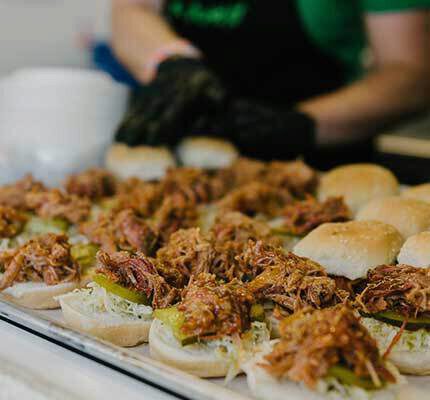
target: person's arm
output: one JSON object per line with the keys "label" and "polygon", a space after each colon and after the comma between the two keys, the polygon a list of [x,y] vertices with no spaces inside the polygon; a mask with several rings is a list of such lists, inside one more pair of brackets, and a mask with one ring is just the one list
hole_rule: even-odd
{"label": "person's arm", "polygon": [[361,80],[335,92],[305,101],[299,105],[298,109],[310,115],[316,120],[317,132],[317,144],[328,145],[349,142],[373,133],[382,126],[406,115],[423,110],[430,106],[430,75],[429,56],[430,46],[427,28],[427,12],[412,11],[407,13],[371,14],[366,16],[368,36],[374,60],[373,70]]}
{"label": "person's arm", "polygon": [[163,4],[163,0],[112,0],[112,46],[116,55],[123,65],[125,65],[138,81],[144,83],[148,80],[145,69],[159,50],[174,45],[174,49],[176,53],[188,56],[192,55],[193,51],[173,30],[168,24],[160,13]]}

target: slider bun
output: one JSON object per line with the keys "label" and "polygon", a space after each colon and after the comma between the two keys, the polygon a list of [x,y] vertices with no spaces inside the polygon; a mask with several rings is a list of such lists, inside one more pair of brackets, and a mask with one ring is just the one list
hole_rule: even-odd
{"label": "slider bun", "polygon": [[[342,400],[346,399],[345,396],[333,392],[328,395],[310,390],[302,384],[287,380],[279,381],[270,375],[269,373],[259,366],[259,361],[258,359],[244,366],[247,377],[247,382],[252,394],[257,398],[263,400]],[[362,390],[355,395],[348,396],[348,399],[355,400],[360,400],[364,398],[371,400],[397,400],[399,399],[393,390],[384,389],[379,391],[374,391],[370,397],[363,397]]]}
{"label": "slider bun", "polygon": [[318,196],[319,200],[323,201],[333,196],[342,196],[348,206],[354,214],[365,204],[373,199],[386,197],[398,194],[399,190],[399,184],[395,176],[388,170],[380,166],[372,164],[352,164],[335,168],[322,176],[318,190]]}
{"label": "slider bun", "polygon": [[183,140],[179,145],[177,149],[177,154],[181,163],[186,166],[208,169],[216,169],[228,167],[238,158],[239,154],[237,150],[233,144],[225,140],[221,139],[206,137],[190,137]]}
{"label": "slider bun", "polygon": [[23,283],[16,283],[2,292],[2,297],[11,302],[32,309],[55,309],[60,307],[59,303],[56,297],[70,292],[79,286],[77,282],[72,282],[62,283],[57,285],[49,286],[44,283],[34,282],[25,282]]}
{"label": "slider bun", "polygon": [[417,267],[426,268],[430,267],[430,232],[422,232],[407,239],[400,251],[398,258],[399,263],[413,266]]}
{"label": "slider bun", "polygon": [[165,327],[163,323],[159,320],[155,319],[152,324],[149,334],[149,345],[151,357],[166,364],[199,377],[209,378],[222,377],[227,375],[229,368],[229,360],[220,356],[212,349],[207,348],[203,345],[197,344],[182,346],[172,335],[169,328]]}
{"label": "slider bun", "polygon": [[419,200],[397,197],[388,197],[386,198],[373,200],[361,209],[357,215],[356,220],[377,220],[393,226],[402,234],[405,239],[418,233],[424,231],[429,230],[430,226],[430,204]]}
{"label": "slider bun", "polygon": [[319,263],[332,275],[343,276],[353,280],[366,277],[367,271],[376,266],[384,264],[392,264],[396,259],[404,240],[400,234],[393,226],[377,221],[352,221],[343,223],[325,223],[311,232],[295,246],[294,253],[300,256],[309,258]]}
{"label": "slider bun", "polygon": [[124,179],[131,177],[136,177],[148,181],[158,180],[164,177],[168,169],[176,165],[175,160],[171,152],[166,147],[156,147],[144,146],[130,147],[124,144],[115,144],[111,146],[106,155],[105,162],[106,168],[119,178]]}
{"label": "slider bun", "polygon": [[401,196],[407,198],[409,198],[419,200],[430,203],[430,183],[427,183],[416,186],[415,186],[408,188],[401,192]]}
{"label": "slider bun", "polygon": [[88,334],[122,347],[131,347],[147,341],[152,320],[132,320],[119,316],[113,316],[107,313],[96,313],[93,315],[86,314],[79,306],[81,299],[79,293],[72,293],[66,296],[63,296],[59,299],[64,319],[69,327],[77,331]]}
{"label": "slider bun", "polygon": [[[430,375],[430,346],[423,349],[422,347],[418,350],[410,350],[404,347],[400,348],[398,344],[393,347],[387,358],[398,368],[401,373],[421,376]],[[362,318],[361,320],[363,325],[369,330],[372,336],[376,340],[382,354],[385,351],[393,335],[394,335],[393,326],[381,321],[371,318]],[[407,332],[403,334],[414,334],[414,331]],[[394,327],[396,333],[400,328]],[[388,332],[393,331],[391,335]]]}

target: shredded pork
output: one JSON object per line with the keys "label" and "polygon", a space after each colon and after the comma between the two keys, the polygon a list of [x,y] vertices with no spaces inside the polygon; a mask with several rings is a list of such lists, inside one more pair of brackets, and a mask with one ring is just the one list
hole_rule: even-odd
{"label": "shredded pork", "polygon": [[103,274],[113,282],[129,289],[144,293],[150,301],[153,308],[164,308],[174,303],[178,298],[179,293],[178,290],[170,286],[162,276],[158,273],[156,260],[150,258],[141,253],[131,254],[127,252],[120,252],[109,254],[103,251],[99,251],[97,255],[98,265],[97,272]]}
{"label": "shredded pork", "polygon": [[12,184],[0,187],[0,205],[7,206],[18,209],[23,210],[27,210],[26,194],[31,193],[38,192],[46,190],[45,186],[40,182],[35,180],[31,175],[28,175],[23,178],[19,180]]}
{"label": "shredded pork", "polygon": [[365,288],[356,300],[360,308],[365,312],[371,314],[387,311],[395,311],[407,317],[416,317],[420,314],[430,312],[430,269],[418,268],[405,265],[382,265],[368,272]]}
{"label": "shredded pork", "polygon": [[334,222],[344,222],[351,219],[351,213],[341,197],[332,197],[323,202],[318,202],[318,200],[309,196],[307,199],[290,204],[285,207],[282,212],[283,216],[283,230],[292,235],[299,236],[304,236],[323,223]]}
{"label": "shredded pork", "polygon": [[253,293],[257,300],[264,301],[271,300],[290,314],[307,307],[322,308],[331,306],[348,300],[348,292],[338,288],[334,279],[330,278],[322,266],[312,260],[298,256],[292,253],[285,254],[282,250],[265,244],[261,242],[250,242],[247,248],[242,255],[237,258],[240,264],[261,274],[248,284],[249,290]]}
{"label": "shredded pork", "polygon": [[214,340],[228,336],[232,336],[240,334],[246,331],[250,326],[250,309],[253,302],[253,297],[247,290],[245,286],[238,281],[233,281],[226,284],[217,282],[215,275],[205,274],[200,274],[192,280],[188,286],[183,292],[182,297],[182,301],[178,306],[178,310],[184,313],[185,317],[185,321],[182,327],[182,331],[190,336],[196,336],[201,340]]}
{"label": "shredded pork", "polygon": [[386,367],[378,349],[376,342],[362,325],[352,310],[344,306],[335,306],[337,307],[321,310],[304,310],[282,321],[280,326],[281,338],[274,348],[272,352],[265,357],[266,364],[261,364],[270,374],[278,379],[289,379],[296,382],[301,382],[314,390],[318,381],[328,376],[331,367],[341,365],[354,373],[357,377],[372,380],[375,386],[381,386],[382,382],[396,382],[395,378]]}
{"label": "shredded pork", "polygon": [[31,192],[26,195],[26,200],[28,208],[33,211],[42,218],[61,218],[73,224],[77,224],[89,218],[91,207],[91,203],[89,199],[80,197],[79,196],[66,194],[57,189],[51,189],[53,190],[38,192]]}
{"label": "shredded pork", "polygon": [[18,248],[0,253],[0,264],[3,264],[5,271],[0,283],[0,291],[12,286],[15,282],[43,282],[49,285],[55,285],[60,283],[73,281],[79,279],[79,267],[73,260],[70,253],[70,247],[67,235],[46,234],[33,239]]}
{"label": "shredded pork", "polygon": [[5,206],[0,206],[0,239],[5,238],[11,238],[17,235],[22,231],[27,220],[27,217],[21,212],[13,208]]}
{"label": "shredded pork", "polygon": [[92,168],[83,172],[69,176],[65,183],[65,188],[67,193],[96,200],[114,195],[116,191],[116,179],[109,171],[99,168]]}
{"label": "shredded pork", "polygon": [[81,232],[88,237],[90,241],[101,246],[102,249],[109,253],[115,252],[119,250],[128,251],[138,251],[150,256],[154,254],[159,244],[159,236],[157,232],[149,223],[139,216],[132,209],[128,209],[118,212],[112,211],[108,213],[99,215],[95,221],[90,221],[83,224],[80,227]]}

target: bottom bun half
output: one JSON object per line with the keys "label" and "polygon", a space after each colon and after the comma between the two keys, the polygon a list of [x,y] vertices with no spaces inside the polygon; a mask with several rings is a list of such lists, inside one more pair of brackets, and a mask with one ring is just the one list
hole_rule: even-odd
{"label": "bottom bun half", "polygon": [[71,292],[79,286],[78,282],[69,282],[51,286],[46,285],[45,283],[33,282],[25,282],[23,283],[17,283],[3,291],[2,296],[7,300],[16,304],[32,309],[37,309],[41,310],[46,309],[54,309],[59,308],[59,302],[55,297]]}
{"label": "bottom bun half", "polygon": [[107,313],[95,313],[91,316],[88,312],[84,312],[79,306],[80,298],[79,293],[72,293],[59,299],[64,318],[68,326],[80,332],[92,335],[98,338],[122,347],[132,347],[148,341],[149,332],[152,320],[132,320],[119,316],[114,316]]}
{"label": "bottom bun half", "polygon": [[248,385],[253,395],[260,400],[326,400],[360,400],[364,399],[369,400],[395,400],[400,399],[394,390],[383,390],[376,392],[364,392],[360,390],[356,394],[351,392],[343,394],[337,392],[321,393],[315,392],[300,384],[290,381],[279,381],[273,377],[260,366],[258,362],[253,362],[243,367],[247,375],[247,379]]}
{"label": "bottom bun half", "polygon": [[[430,375],[430,332],[424,329],[414,331],[404,331],[398,342],[393,348],[387,358],[398,368],[401,373],[415,375]],[[381,352],[385,352],[391,342],[400,328],[391,325],[371,318],[362,318],[363,325],[368,329],[370,333],[377,342]]]}
{"label": "bottom bun half", "polygon": [[207,347],[203,344],[195,344],[183,346],[175,339],[168,328],[160,321],[155,319],[151,327],[149,335],[149,341],[150,353],[152,357],[166,364],[199,377],[209,378],[222,377],[226,376],[230,367],[229,359],[217,354],[216,350]]}

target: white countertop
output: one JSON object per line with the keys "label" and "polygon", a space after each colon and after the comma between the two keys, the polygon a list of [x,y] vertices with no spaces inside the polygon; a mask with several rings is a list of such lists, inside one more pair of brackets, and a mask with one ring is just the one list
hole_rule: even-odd
{"label": "white countertop", "polygon": [[151,387],[57,345],[13,326],[0,320],[0,400],[20,400],[24,399],[41,400],[59,399],[64,400],[83,399],[87,400],[100,399],[107,400],[111,399],[116,400],[172,400],[176,398]]}

